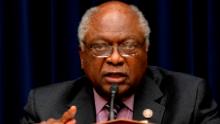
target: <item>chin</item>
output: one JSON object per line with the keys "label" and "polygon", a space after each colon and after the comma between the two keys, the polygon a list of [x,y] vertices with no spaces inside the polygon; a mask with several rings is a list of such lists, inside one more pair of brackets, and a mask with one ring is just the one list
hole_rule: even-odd
{"label": "chin", "polygon": [[97,93],[104,98],[104,99],[109,100],[111,96],[109,88],[105,87],[95,86],[97,87],[94,87]]}
{"label": "chin", "polygon": [[[119,90],[116,96],[118,100],[119,99],[122,99],[128,97],[133,94],[133,89],[130,85],[122,84],[120,85],[118,85]],[[101,85],[103,86],[99,85],[96,85],[95,88],[96,92],[105,99],[108,100],[111,98],[111,93],[110,91],[111,85],[107,84],[108,85]]]}

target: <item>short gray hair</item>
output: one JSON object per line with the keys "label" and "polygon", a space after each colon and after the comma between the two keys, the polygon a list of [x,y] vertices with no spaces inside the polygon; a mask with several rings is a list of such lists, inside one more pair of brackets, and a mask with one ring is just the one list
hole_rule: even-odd
{"label": "short gray hair", "polygon": [[[79,44],[82,49],[84,48],[84,45],[82,41],[83,41],[88,30],[89,23],[92,15],[98,11],[98,7],[93,7],[89,9],[88,9],[83,16],[79,25],[78,30],[78,36]],[[149,43],[150,28],[148,22],[141,11],[135,6],[134,5],[130,5],[131,9],[136,13],[139,19],[139,22],[140,26],[142,29],[144,33],[144,36],[146,41],[147,47],[149,46],[150,42]]]}

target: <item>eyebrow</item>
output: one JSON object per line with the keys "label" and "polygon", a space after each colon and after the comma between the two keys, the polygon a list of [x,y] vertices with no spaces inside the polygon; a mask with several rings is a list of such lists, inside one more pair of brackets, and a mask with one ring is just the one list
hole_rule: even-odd
{"label": "eyebrow", "polygon": [[[140,39],[138,38],[133,36],[129,36],[129,37],[119,39],[118,42],[119,43],[121,43],[128,40],[133,40],[138,42],[141,43]],[[112,44],[112,40],[109,39],[105,37],[100,36],[99,38],[95,38],[91,40],[92,42],[96,41],[100,41],[109,42],[107,43]]]}

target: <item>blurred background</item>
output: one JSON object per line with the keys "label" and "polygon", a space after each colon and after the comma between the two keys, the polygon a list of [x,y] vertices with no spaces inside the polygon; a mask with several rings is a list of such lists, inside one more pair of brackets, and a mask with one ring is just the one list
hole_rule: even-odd
{"label": "blurred background", "polygon": [[[83,72],[80,68],[80,64],[78,50],[77,28],[82,15],[90,7],[101,3],[108,0],[0,0],[0,124],[17,124],[19,119],[22,114],[22,110],[27,100],[28,93],[32,88],[73,79],[83,74]],[[183,72],[198,76],[206,79],[217,102],[220,103],[220,78],[219,74],[220,66],[220,8],[217,0],[123,0],[123,1],[134,4],[142,11],[149,22],[152,32],[150,38],[151,46],[150,44],[149,61],[150,65],[157,65],[175,71]]]}

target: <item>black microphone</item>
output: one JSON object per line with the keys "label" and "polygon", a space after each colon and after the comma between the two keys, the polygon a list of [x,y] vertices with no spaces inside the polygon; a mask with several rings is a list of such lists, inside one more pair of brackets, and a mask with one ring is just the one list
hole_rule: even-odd
{"label": "black microphone", "polygon": [[115,97],[118,91],[118,85],[116,84],[112,84],[110,89],[111,93],[111,97],[110,106],[110,113],[109,118],[110,120],[114,120],[114,114],[113,109],[114,105]]}

